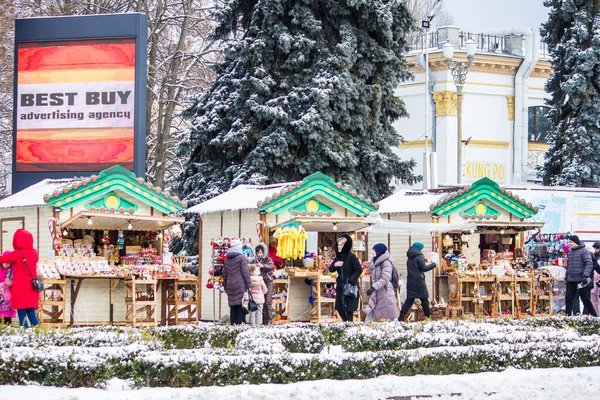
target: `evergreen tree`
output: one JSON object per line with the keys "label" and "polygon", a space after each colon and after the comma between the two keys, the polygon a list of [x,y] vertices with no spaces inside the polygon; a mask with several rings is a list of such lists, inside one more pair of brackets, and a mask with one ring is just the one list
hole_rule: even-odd
{"label": "evergreen tree", "polygon": [[[392,126],[394,120],[407,115],[403,101],[393,94],[399,82],[413,78],[402,55],[408,50],[405,39],[412,26],[412,18],[402,0],[228,0],[217,10],[214,37],[227,43],[222,60],[216,67],[217,80],[189,112],[193,126],[179,148],[191,158],[180,181],[180,194],[192,204],[207,200],[240,184],[264,184],[300,180],[318,170],[339,181],[347,183],[376,200],[393,193],[392,181],[412,184],[421,179],[413,174],[414,160],[402,161],[394,151],[402,140]],[[198,231],[189,226],[190,235]]]}
{"label": "evergreen tree", "polygon": [[540,168],[539,173],[546,185],[600,186],[600,14],[600,0],[547,0],[544,4],[551,8],[548,21],[542,26],[541,32],[550,52],[553,72],[546,85],[546,90],[552,94],[550,115],[551,123],[551,131],[549,137],[550,147],[545,156],[546,160],[544,166]]}

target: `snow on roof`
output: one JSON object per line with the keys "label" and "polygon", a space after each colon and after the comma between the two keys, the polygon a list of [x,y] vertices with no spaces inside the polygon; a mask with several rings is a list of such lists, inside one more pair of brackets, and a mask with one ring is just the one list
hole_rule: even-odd
{"label": "snow on roof", "polygon": [[430,205],[436,201],[446,193],[438,191],[433,193],[426,190],[402,189],[379,202],[379,208],[378,212],[381,214],[388,213],[401,213],[430,212]]}
{"label": "snow on roof", "polygon": [[7,208],[20,208],[40,206],[45,206],[44,195],[51,193],[55,190],[63,187],[76,180],[74,179],[45,179],[14,194],[0,201],[0,209]]}
{"label": "snow on roof", "polygon": [[187,209],[184,213],[203,214],[214,212],[229,211],[249,209],[257,209],[257,203],[262,200],[278,191],[282,188],[295,184],[295,182],[289,183],[283,183],[263,186],[253,185],[240,185],[220,195]]}

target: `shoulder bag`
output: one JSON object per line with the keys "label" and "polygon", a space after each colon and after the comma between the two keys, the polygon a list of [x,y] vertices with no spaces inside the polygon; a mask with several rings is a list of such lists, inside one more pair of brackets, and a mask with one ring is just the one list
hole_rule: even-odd
{"label": "shoulder bag", "polygon": [[32,279],[32,283],[34,291],[40,292],[44,291],[45,287],[42,279],[38,277],[39,278],[34,278],[28,265],[27,261],[24,256],[21,250],[19,250],[20,253],[22,257],[24,263]]}
{"label": "shoulder bag", "polygon": [[253,297],[251,292],[249,289],[248,293],[249,295],[248,308],[250,312],[253,312],[258,311],[258,307],[257,303],[253,300]]}
{"label": "shoulder bag", "polygon": [[[345,283],[343,289],[343,296],[346,297],[354,298],[358,298],[358,286],[350,283],[349,280],[345,280]],[[343,266],[342,264],[341,271],[343,276]],[[344,277],[342,276],[342,280],[344,281]]]}

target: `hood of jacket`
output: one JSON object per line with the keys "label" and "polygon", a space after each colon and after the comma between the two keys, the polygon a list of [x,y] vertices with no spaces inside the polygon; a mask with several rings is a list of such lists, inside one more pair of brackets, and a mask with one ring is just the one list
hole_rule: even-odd
{"label": "hood of jacket", "polygon": [[420,255],[423,255],[422,251],[416,248],[411,246],[408,250],[407,253],[407,257],[410,259],[414,258]]}
{"label": "hood of jacket", "polygon": [[14,234],[13,239],[13,248],[16,250],[33,250],[33,235],[28,231],[24,229],[17,229]]}
{"label": "hood of jacket", "polygon": [[387,250],[386,252],[376,257],[376,259],[374,259],[374,263],[375,265],[379,265],[383,263],[384,261],[389,260],[391,261],[391,256]]}
{"label": "hood of jacket", "polygon": [[[269,251],[267,247],[264,243],[259,243],[255,248],[255,254],[256,254],[258,250],[262,250],[263,254],[263,255],[262,259],[267,258],[269,255]],[[258,256],[257,257],[258,259]]]}
{"label": "hood of jacket", "polygon": [[352,249],[353,242],[351,237],[347,234],[343,234],[338,238],[338,242],[341,238],[346,238],[346,241],[343,247],[341,252],[338,251],[337,245],[337,241],[336,240],[335,250],[336,256],[339,256],[344,257],[350,253]]}

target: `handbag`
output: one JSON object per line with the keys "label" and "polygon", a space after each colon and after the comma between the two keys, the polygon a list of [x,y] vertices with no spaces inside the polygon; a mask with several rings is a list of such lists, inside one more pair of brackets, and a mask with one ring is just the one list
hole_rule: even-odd
{"label": "handbag", "polygon": [[258,311],[258,306],[256,302],[253,299],[252,295],[250,291],[248,291],[249,296],[248,307],[249,311],[252,312]]}
{"label": "handbag", "polygon": [[34,278],[28,265],[27,261],[24,256],[21,250],[19,250],[20,253],[22,257],[24,263],[32,279],[32,283],[34,291],[40,292],[44,291],[45,287],[42,279],[38,277],[39,278]]}
{"label": "handbag", "polygon": [[343,290],[343,294],[345,297],[356,298],[358,297],[358,286],[352,284],[348,282],[345,283]]}

